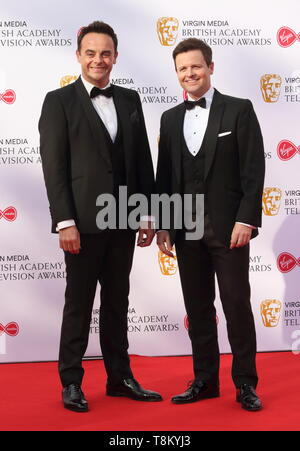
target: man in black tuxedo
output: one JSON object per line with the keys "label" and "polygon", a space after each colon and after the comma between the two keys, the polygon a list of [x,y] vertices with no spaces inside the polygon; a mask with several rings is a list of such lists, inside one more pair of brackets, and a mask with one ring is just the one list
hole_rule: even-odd
{"label": "man in black tuxedo", "polygon": [[157,173],[157,191],[161,194],[204,194],[204,234],[201,240],[192,241],[187,239],[185,230],[162,230],[157,233],[157,241],[160,251],[172,256],[172,244],[175,243],[185,304],[189,321],[189,334],[192,344],[195,379],[185,392],[172,398],[173,403],[182,404],[219,396],[219,351],[217,337],[216,310],[214,306],[215,294],[215,274],[217,277],[221,299],[227,322],[228,334],[233,354],[232,377],[237,390],[237,399],[246,410],[261,410],[262,404],[255,391],[258,381],[255,362],[256,352],[256,336],[253,316],[250,303],[249,268],[249,240],[257,235],[257,227],[261,227],[261,209],[264,174],[264,157],[263,142],[258,121],[250,101],[223,95],[211,86],[211,76],[214,70],[211,48],[203,41],[192,38],[179,43],[173,53],[176,71],[180,84],[187,93],[187,101],[167,111],[162,115]]}
{"label": "man in black tuxedo", "polygon": [[[126,396],[134,399],[148,401],[159,401],[162,397],[157,393],[143,389],[133,377],[128,356],[127,322],[129,279],[135,243],[135,230],[126,229],[122,230],[99,230],[96,223],[96,217],[99,210],[95,202],[99,195],[106,193],[118,195],[120,186],[127,186],[128,196],[134,193],[141,193],[149,198],[154,188],[154,173],[140,99],[136,91],[110,85],[110,74],[117,57],[117,36],[109,25],[102,22],[94,22],[88,26],[81,29],[78,38],[77,58],[82,67],[82,75],[75,83],[48,93],[45,99],[39,124],[41,157],[52,219],[52,232],[58,231],[60,246],[65,252],[67,279],[59,358],[59,372],[63,387],[63,402],[67,409],[85,413],[89,408],[81,388],[83,376],[82,359],[87,348],[91,316],[97,283],[101,284],[100,330],[100,340],[107,376],[106,394],[110,396]],[[151,244],[154,234],[149,222],[139,230],[138,245],[143,247]]]}

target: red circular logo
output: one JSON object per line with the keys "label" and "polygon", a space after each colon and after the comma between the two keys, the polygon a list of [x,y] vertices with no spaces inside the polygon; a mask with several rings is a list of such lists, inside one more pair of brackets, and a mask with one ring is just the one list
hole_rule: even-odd
{"label": "red circular logo", "polygon": [[288,140],[283,140],[281,141],[280,141],[277,147],[277,152],[278,156],[281,160],[285,161],[289,160],[294,157],[297,153],[300,154],[300,146],[298,147],[292,142]]}
{"label": "red circular logo", "polygon": [[290,46],[295,42],[298,40],[300,41],[300,33],[298,34],[290,28],[285,26],[279,29],[277,33],[277,39],[278,43],[280,46],[285,48]]}
{"label": "red circular logo", "polygon": [[19,327],[17,323],[15,322],[11,322],[4,326],[0,323],[0,334],[1,336],[4,332],[5,333],[10,336],[14,337],[18,335],[19,333]]}
{"label": "red circular logo", "polygon": [[16,98],[16,94],[13,90],[9,89],[2,94],[0,92],[0,100],[4,101],[7,104],[13,104],[15,102]]}
{"label": "red circular logo", "polygon": [[189,325],[188,316],[186,315],[184,319],[184,325],[187,331],[189,329]]}
{"label": "red circular logo", "polygon": [[17,217],[17,211],[14,207],[10,206],[11,207],[8,207],[3,211],[0,210],[0,219],[4,218],[5,219],[10,222],[15,221]]}
{"label": "red circular logo", "polygon": [[296,259],[293,255],[287,252],[284,252],[279,255],[277,259],[277,266],[279,270],[283,273],[285,273],[289,272],[294,269],[297,265],[300,266],[300,258]]}

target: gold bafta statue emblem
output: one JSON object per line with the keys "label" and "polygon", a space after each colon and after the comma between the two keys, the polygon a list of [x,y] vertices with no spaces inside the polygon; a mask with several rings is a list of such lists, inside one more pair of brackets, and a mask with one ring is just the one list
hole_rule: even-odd
{"label": "gold bafta statue emblem", "polygon": [[72,75],[67,75],[63,77],[62,77],[60,81],[60,87],[63,87],[68,85],[71,84],[71,83],[76,81],[78,77],[76,74],[76,76]]}
{"label": "gold bafta statue emblem", "polygon": [[263,98],[265,102],[269,103],[273,103],[278,101],[280,94],[281,87],[282,83],[282,80],[280,76],[276,74],[266,74],[261,77],[260,82],[260,86]]}
{"label": "gold bafta statue emblem", "polygon": [[262,201],[263,211],[266,216],[274,216],[278,214],[280,207],[281,202],[282,194],[281,190],[279,188],[269,187],[264,189]]}
{"label": "gold bafta statue emblem", "polygon": [[271,299],[269,299],[262,302],[260,307],[261,315],[263,322],[264,326],[269,328],[278,326],[279,323],[282,304],[279,300]]}
{"label": "gold bafta statue emblem", "polygon": [[174,251],[173,247],[172,251],[174,258],[168,256],[159,250],[158,255],[158,259],[161,272],[164,275],[174,275],[177,271],[177,258]]}
{"label": "gold bafta statue emblem", "polygon": [[172,46],[176,43],[179,25],[178,19],[174,17],[162,17],[157,20],[157,31],[160,43],[164,46]]}

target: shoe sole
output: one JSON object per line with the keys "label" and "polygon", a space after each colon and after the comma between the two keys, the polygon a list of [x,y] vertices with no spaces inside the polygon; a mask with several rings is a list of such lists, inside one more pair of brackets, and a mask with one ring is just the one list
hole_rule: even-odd
{"label": "shoe sole", "polygon": [[244,405],[240,399],[236,399],[236,402],[242,405],[240,406],[245,410],[250,412],[254,412],[259,411],[263,409],[263,408],[262,404],[260,407],[252,408],[248,408]]}
{"label": "shoe sole", "polygon": [[84,413],[89,412],[89,408],[83,409],[79,409],[75,407],[69,406],[65,404],[64,403],[64,408],[73,412],[82,413]]}
{"label": "shoe sole", "polygon": [[198,398],[200,399],[195,399],[187,401],[174,401],[172,398],[171,401],[174,404],[179,404],[177,405],[183,404],[187,404],[196,402],[208,399],[218,398],[220,397],[220,393],[215,393],[217,394],[212,394],[204,397]]}
{"label": "shoe sole", "polygon": [[154,399],[141,398],[127,395],[119,392],[107,392],[106,394],[107,396],[116,397],[126,397],[126,398],[138,401],[147,402],[158,402],[162,401],[162,398]]}

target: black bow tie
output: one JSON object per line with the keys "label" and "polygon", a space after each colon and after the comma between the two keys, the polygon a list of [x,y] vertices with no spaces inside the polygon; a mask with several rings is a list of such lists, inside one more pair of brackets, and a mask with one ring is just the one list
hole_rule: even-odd
{"label": "black bow tie", "polygon": [[112,85],[107,88],[103,89],[99,89],[98,87],[93,87],[90,93],[90,98],[93,98],[99,95],[102,95],[108,98],[112,97],[113,93],[113,87]]}
{"label": "black bow tie", "polygon": [[202,108],[206,108],[206,101],[205,97],[203,97],[196,101],[192,101],[186,100],[184,102],[187,110],[189,110],[193,109],[196,105],[202,107]]}

